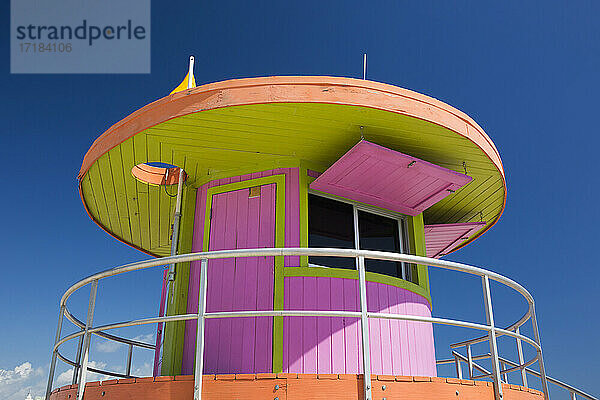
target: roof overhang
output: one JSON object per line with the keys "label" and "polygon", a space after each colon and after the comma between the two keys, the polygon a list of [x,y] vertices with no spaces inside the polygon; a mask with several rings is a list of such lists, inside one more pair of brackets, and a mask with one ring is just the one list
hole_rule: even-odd
{"label": "roof overhang", "polygon": [[461,245],[468,243],[491,227],[501,215],[506,201],[506,185],[503,167],[497,149],[479,125],[464,113],[436,99],[405,89],[382,83],[356,79],[320,76],[284,76],[232,80],[208,84],[166,96],[136,111],[111,127],[95,141],[85,156],[78,176],[81,198],[90,217],[110,234],[135,247],[155,255],[165,255],[169,253],[171,203],[154,187],[143,186],[131,174],[132,167],[141,163],[160,162],[183,167],[188,174],[186,184],[193,187],[209,180],[243,174],[253,170],[296,166],[303,162],[322,173],[360,139],[360,126],[364,126],[364,138],[393,150],[399,151],[457,172],[464,172],[474,180],[460,191],[439,201],[423,213],[427,224],[467,222],[487,220],[486,226]]}

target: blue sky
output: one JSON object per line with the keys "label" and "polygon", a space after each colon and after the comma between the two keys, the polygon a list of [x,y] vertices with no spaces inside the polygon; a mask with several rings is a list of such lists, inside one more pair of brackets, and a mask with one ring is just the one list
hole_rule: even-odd
{"label": "blue sky", "polygon": [[[60,296],[70,284],[98,270],[140,259],[146,256],[114,240],[89,220],[78,198],[76,176],[83,156],[97,135],[134,110],[169,93],[185,76],[188,55],[196,55],[195,73],[198,84],[232,78],[271,75],[328,75],[362,77],[362,52],[369,53],[368,78],[418,91],[446,102],[468,113],[488,132],[500,151],[508,178],[508,203],[501,221],[475,243],[447,258],[493,269],[522,283],[535,296],[548,373],[597,395],[600,391],[597,378],[600,276],[592,249],[597,248],[599,219],[598,207],[598,103],[600,56],[599,2],[558,2],[363,2],[313,1],[291,2],[152,2],[152,73],[147,75],[10,75],[8,27],[0,41],[0,48],[5,56],[0,64],[0,117],[2,121],[0,149],[4,166],[0,206],[4,211],[0,239],[3,251],[0,320],[0,395],[10,399],[23,399],[31,386],[34,394],[41,395],[54,334]],[[100,286],[97,322],[152,315],[158,308],[160,271],[156,271]],[[430,274],[435,314],[483,321],[479,281],[435,271]],[[508,292],[499,290],[494,297],[500,321],[506,323],[522,314],[524,305]],[[436,328],[438,357],[447,357],[450,340],[469,337],[469,332]],[[91,350],[109,366],[124,364],[124,354],[97,342]],[[149,353],[134,355],[137,369],[148,368]],[[9,27],[9,2],[0,6],[4,26]],[[74,311],[84,312],[76,306],[86,300],[84,293],[72,303]],[[151,328],[129,331],[133,336],[153,333]]]}

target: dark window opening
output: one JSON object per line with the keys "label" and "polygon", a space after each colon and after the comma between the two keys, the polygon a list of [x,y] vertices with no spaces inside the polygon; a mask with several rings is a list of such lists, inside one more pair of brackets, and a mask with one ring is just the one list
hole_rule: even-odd
{"label": "dark window opening", "polygon": [[[358,210],[359,239],[360,249],[367,250],[372,250],[401,253],[401,247],[399,233],[399,221],[393,219]],[[373,272],[403,278],[402,267],[402,263],[398,262],[381,260],[365,259],[365,271]]]}
{"label": "dark window opening", "polygon": [[[401,219],[396,219],[357,209],[355,214],[355,206],[350,204],[314,195],[308,195],[308,204],[309,246],[314,247],[360,249],[410,254],[408,240],[408,236],[405,221]],[[397,277],[418,284],[418,275],[416,265],[407,263],[381,260],[365,259],[365,266],[366,271]],[[338,257],[309,257],[309,264],[317,266],[352,269],[356,269],[355,259]],[[355,235],[355,218],[358,218],[358,235]]]}
{"label": "dark window opening", "polygon": [[[346,248],[351,249],[355,248],[353,213],[353,207],[348,204],[313,195],[309,195],[308,219],[309,223],[309,247],[338,248]],[[353,258],[331,257],[309,257],[309,263],[329,267],[355,269],[355,262]]]}

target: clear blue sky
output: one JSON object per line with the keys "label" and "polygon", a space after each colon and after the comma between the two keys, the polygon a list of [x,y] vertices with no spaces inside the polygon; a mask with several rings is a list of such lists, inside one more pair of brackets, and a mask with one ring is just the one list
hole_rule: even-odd
{"label": "clear blue sky", "polygon": [[[593,249],[598,248],[598,180],[598,94],[600,87],[600,2],[437,2],[433,3],[389,1],[183,2],[173,1],[152,3],[152,73],[147,75],[9,75],[9,2],[1,2],[0,13],[5,29],[0,45],[4,57],[0,65],[0,149],[4,166],[0,207],[4,211],[0,240],[3,252],[0,321],[0,394],[10,399],[23,399],[29,386],[40,396],[54,336],[59,298],[70,284],[98,270],[147,257],[108,236],[87,217],[77,194],[76,176],[83,156],[95,138],[111,125],[142,106],[169,93],[185,76],[188,55],[196,55],[195,73],[198,84],[232,78],[271,75],[328,75],[361,77],[363,51],[369,54],[368,78],[408,88],[438,98],[468,113],[487,131],[499,149],[507,172],[508,204],[500,222],[475,243],[447,258],[488,267],[521,282],[535,296],[548,373],[595,394],[600,394],[597,376],[600,290],[600,273]],[[98,322],[108,322],[111,311],[116,319],[149,316],[157,311],[160,273],[147,273],[134,281],[125,279],[100,288]],[[433,314],[483,320],[478,280],[458,280],[454,274],[432,272]],[[507,292],[501,291],[494,297],[502,323],[521,315],[524,307]],[[469,332],[438,330],[437,357],[447,357],[449,340],[468,337]],[[122,364],[125,355],[96,345],[92,354]],[[30,362],[31,372],[20,372],[14,368]],[[150,355],[139,354],[140,369]]]}

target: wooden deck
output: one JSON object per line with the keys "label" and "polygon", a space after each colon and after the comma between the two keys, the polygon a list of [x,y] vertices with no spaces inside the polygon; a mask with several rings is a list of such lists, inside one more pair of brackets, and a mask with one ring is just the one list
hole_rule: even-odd
{"label": "wooden deck", "polygon": [[[302,400],[307,399],[362,399],[362,376],[351,374],[342,375],[330,374],[325,375],[307,374],[240,374],[236,375],[204,375],[202,396],[203,400],[252,399]],[[372,381],[373,399],[431,400],[446,399],[475,400],[494,400],[492,382],[439,378],[408,376],[374,375]],[[112,380],[100,382],[89,382],[86,386],[84,400],[131,400],[142,399],[165,400],[185,400],[193,398],[194,377],[190,375],[173,376]],[[542,392],[522,386],[503,384],[503,400],[543,400]],[[77,385],[68,385],[53,391],[50,400],[68,400],[76,398]]]}

